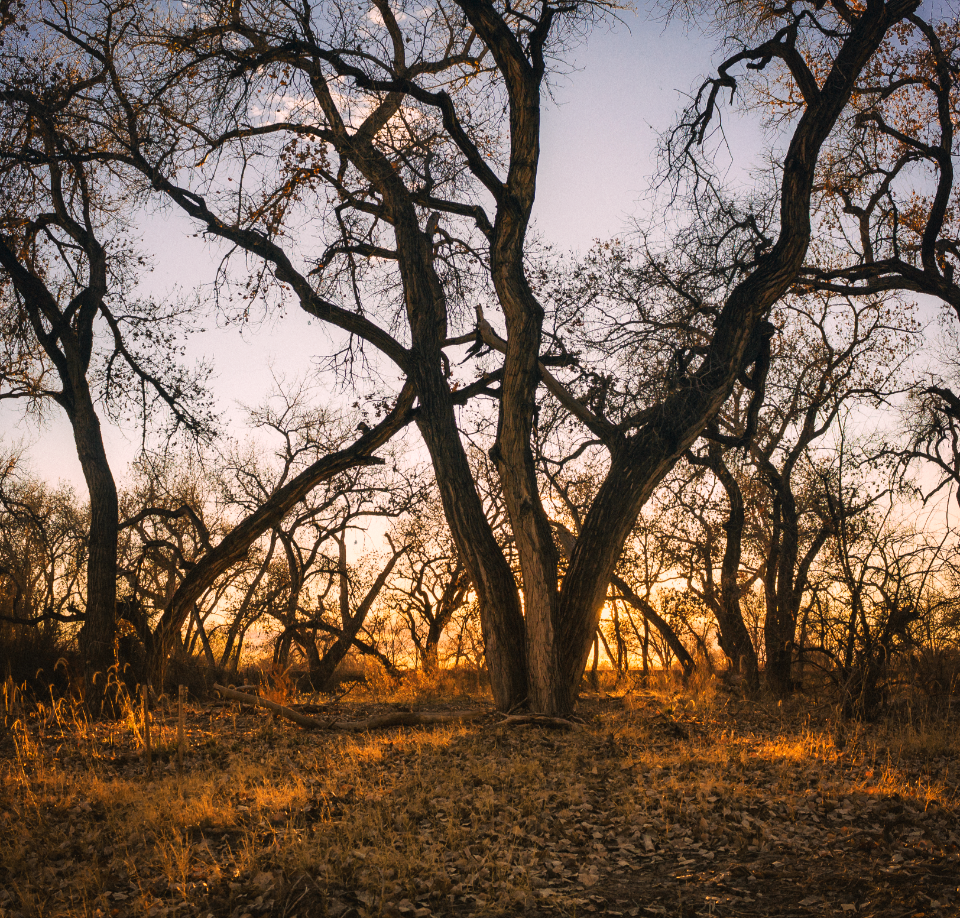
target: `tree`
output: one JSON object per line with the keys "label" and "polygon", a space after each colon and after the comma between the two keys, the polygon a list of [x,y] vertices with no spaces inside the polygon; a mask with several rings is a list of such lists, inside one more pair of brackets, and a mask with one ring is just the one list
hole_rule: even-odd
{"label": "tree", "polygon": [[[300,616],[309,579],[337,570],[321,564],[320,547],[359,517],[394,516],[403,511],[415,486],[404,488],[364,470],[384,466],[386,460],[369,455],[408,421],[409,399],[402,399],[400,405],[374,424],[361,420],[362,435],[354,441],[356,416],[310,405],[310,388],[302,383],[285,388],[278,384],[278,391],[256,409],[248,409],[249,424],[259,438],[205,457],[206,468],[166,457],[145,468],[145,480],[122,527],[140,536],[130,566],[137,603],[145,610],[140,632],[148,653],[152,678],[161,679],[168,656],[178,644],[188,622],[203,642],[202,619],[219,603],[229,619],[220,665],[237,664],[244,634],[254,622],[267,616],[283,621],[289,641],[295,638],[309,656],[314,637]],[[321,662],[313,643],[313,663]],[[314,622],[314,632],[325,623]]]}
{"label": "tree", "polygon": [[[757,324],[798,278],[810,242],[811,200],[821,148],[851,102],[860,78],[899,22],[918,8],[916,0],[872,0],[856,11],[843,2],[777,8],[737,4],[722,25],[749,39],[704,87],[676,137],[681,160],[702,140],[717,111],[719,92],[737,87],[738,68],[774,69],[797,90],[778,185],[777,225],[754,247],[755,257],[741,261],[713,302],[707,341],[643,411],[618,418],[581,400],[549,367],[570,360],[544,333],[544,311],[527,274],[527,231],[535,196],[541,100],[552,56],[602,12],[600,4],[536,2],[521,8],[480,0],[439,3],[428,11],[347,3],[270,8],[206,0],[172,22],[156,23],[123,6],[111,22],[129,22],[130,30],[99,31],[75,15],[66,24],[78,47],[110,75],[114,161],[130,167],[208,232],[234,246],[262,266],[247,291],[287,292],[305,311],[351,338],[341,356],[355,358],[357,342],[380,353],[409,384],[418,402],[416,420],[434,467],[448,524],[478,596],[494,698],[502,709],[526,702],[535,710],[558,714],[572,710],[613,569],[639,513],[657,485],[720,408],[740,375],[758,356],[751,346]],[[551,521],[539,493],[531,440],[541,383],[603,446],[609,458],[605,477],[587,514],[561,583]],[[456,406],[486,390],[497,393],[497,434],[493,449],[522,573],[516,579],[483,512],[457,426]],[[504,354],[494,373],[461,386],[453,377],[446,349],[474,341]],[[504,335],[482,319],[470,330],[459,306],[475,279],[493,293]],[[307,220],[326,243],[320,258],[297,247]],[[133,48],[125,44],[135,25],[149,39]]]}
{"label": "tree", "polygon": [[[766,598],[765,640],[767,684],[780,697],[790,692],[792,650],[795,641],[798,616],[811,565],[836,528],[840,518],[829,511],[821,483],[828,473],[825,467],[838,452],[817,456],[815,444],[832,434],[842,442],[836,426],[842,414],[852,411],[859,401],[876,409],[897,387],[898,373],[911,349],[909,338],[917,326],[899,303],[867,299],[860,301],[816,297],[786,304],[785,311],[793,313],[793,321],[783,329],[780,346],[783,369],[773,379],[771,405],[762,420],[762,435],[750,442],[751,457],[772,496],[772,511],[763,578]],[[869,492],[855,506],[860,513],[871,500]],[[807,491],[806,509],[799,500],[801,488]]]}
{"label": "tree", "polygon": [[[743,475],[743,457],[728,454],[718,438],[719,432],[715,426],[704,453],[689,452],[687,457],[692,466],[708,469],[720,485],[725,497],[725,506],[721,508],[698,488],[689,496],[680,490],[677,497],[690,522],[696,521],[701,533],[688,539],[685,563],[689,590],[693,591],[713,614],[717,623],[720,648],[729,659],[734,670],[743,674],[748,693],[755,694],[759,689],[759,669],[757,651],[743,617],[742,602],[763,571],[763,561],[759,559],[752,570],[743,567],[744,544],[748,521],[746,493],[752,496],[752,510],[757,511],[756,484]],[[715,554],[722,549],[718,580],[716,576]]]}
{"label": "tree", "polygon": [[[608,606],[612,603],[615,637],[618,648],[618,661],[614,659],[607,646],[608,655],[619,671],[625,663],[624,642],[619,628],[620,606],[624,604],[626,619],[637,632],[629,608],[639,613],[643,619],[645,637],[640,640],[644,674],[648,668],[649,628],[655,628],[671,655],[679,661],[686,677],[693,671],[695,663],[674,629],[655,608],[651,592],[657,587],[667,565],[669,535],[652,521],[640,517],[622,551],[617,568],[611,576]],[[575,450],[569,450],[569,419],[543,407],[534,439],[534,447],[542,480],[541,491],[564,512],[555,511],[552,523],[563,563],[568,561],[584,522],[584,517],[594,498],[600,483],[596,472],[597,455],[596,444],[588,442]],[[599,622],[594,650],[594,665],[598,663],[599,643],[607,641]],[[551,451],[546,441],[553,441]]]}
{"label": "tree", "polygon": [[[960,149],[956,127],[960,103],[960,20],[948,4],[925,17],[919,10],[909,11],[893,29],[894,40],[865,67],[859,79],[851,111],[823,157],[817,191],[817,212],[824,239],[830,243],[830,257],[820,260],[817,246],[803,272],[806,281],[820,289],[850,296],[904,290],[935,296],[960,315],[960,287],[956,271],[960,263],[960,248],[955,161]],[[845,254],[839,263],[833,254],[838,249]]]}
{"label": "tree", "polygon": [[[716,611],[724,649],[732,658],[747,653],[748,681],[756,681],[756,660],[743,619],[738,604],[750,582],[758,578],[764,584],[766,681],[771,690],[782,696],[791,690],[791,667],[801,603],[808,588],[810,567],[836,530],[839,519],[830,509],[825,486],[842,455],[843,436],[838,424],[860,406],[876,411],[896,391],[901,368],[912,352],[911,338],[918,330],[910,312],[896,301],[809,296],[788,298],[773,314],[777,329],[771,352],[771,370],[764,387],[765,405],[752,415],[746,408],[746,397],[734,398],[707,430],[708,447],[704,453],[688,455],[694,464],[710,469],[724,489],[728,505],[719,588],[713,583],[710,535],[704,548],[705,568],[703,598]],[[746,520],[744,493],[762,502],[762,513],[752,513],[755,560],[752,575],[740,568]],[[868,488],[859,501],[848,504],[846,512],[859,513],[873,500]],[[711,521],[687,499],[690,512],[701,519],[704,532],[711,533]],[[743,467],[748,455],[755,472]],[[860,477],[868,479],[869,467]]]}
{"label": "tree", "polygon": [[108,171],[90,154],[102,144],[94,98],[105,74],[95,63],[66,60],[53,32],[31,29],[28,15],[21,31],[6,30],[0,56],[0,322],[3,334],[0,368],[0,399],[26,399],[36,407],[50,399],[63,409],[70,422],[90,501],[85,607],[79,645],[90,689],[114,662],[118,529],[117,489],[104,447],[96,402],[100,398],[111,413],[137,397],[144,420],[157,400],[169,407],[175,424],[200,432],[207,428],[201,377],[179,369],[174,359],[178,308],[136,298],[132,276],[143,263],[126,238],[122,197],[114,191]]}
{"label": "tree", "polygon": [[[378,656],[359,636],[370,611],[407,547],[390,544],[391,552],[372,582],[348,559],[347,536],[377,518],[395,519],[417,503],[418,482],[398,475],[395,456],[392,473],[359,465],[328,480],[303,497],[269,528],[269,540],[283,560],[275,563],[268,584],[273,597],[265,611],[283,627],[275,642],[275,663],[285,665],[292,643],[296,643],[308,664],[314,686],[327,691],[340,664],[354,646]],[[279,405],[267,404],[251,414],[257,425],[281,436],[273,468],[261,460],[263,444],[252,445],[229,461],[233,481],[224,484],[231,503],[253,513],[270,503],[271,495],[319,452],[328,455],[339,441],[347,440],[346,429],[352,426],[349,414],[345,419],[310,407],[304,388],[281,396]],[[329,614],[331,592],[336,598],[333,620]],[[319,634],[333,639],[318,643]],[[333,542],[333,557],[327,553]]]}
{"label": "tree", "polygon": [[[118,660],[127,679],[137,684],[148,680],[156,663],[155,625],[158,617],[176,591],[183,578],[229,529],[229,519],[222,506],[210,497],[215,493],[216,479],[209,456],[167,450],[159,454],[142,454],[132,468],[132,483],[121,496],[122,519],[119,570],[121,581],[118,617],[129,623],[136,635],[136,642],[127,640]],[[200,641],[209,665],[217,665],[205,623],[243,572],[240,568],[210,587],[191,607],[187,623],[194,641]],[[177,635],[179,650],[184,650],[182,633]]]}
{"label": "tree", "polygon": [[895,523],[896,505],[891,499],[887,504],[849,512],[849,503],[859,500],[839,475],[831,491],[831,509],[836,515],[837,538],[833,540],[830,562],[833,574],[833,594],[842,598],[840,602],[820,604],[823,610],[818,622],[818,648],[832,658],[846,716],[871,716],[887,696],[886,682],[896,656],[920,645],[941,604],[942,572],[955,549],[946,547],[947,535],[938,541],[911,528],[908,522]]}

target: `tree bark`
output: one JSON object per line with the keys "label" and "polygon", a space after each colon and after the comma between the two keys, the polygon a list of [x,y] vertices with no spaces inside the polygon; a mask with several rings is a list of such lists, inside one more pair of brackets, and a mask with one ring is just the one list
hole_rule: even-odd
{"label": "tree bark", "polygon": [[90,525],[88,541],[87,582],[87,600],[85,618],[79,637],[79,648],[85,671],[85,681],[91,708],[100,709],[110,669],[116,662],[115,643],[116,631],[117,563],[119,527],[119,505],[116,487],[104,447],[100,426],[85,377],[72,379],[68,400],[64,397],[64,404],[73,428],[74,438],[90,501]]}

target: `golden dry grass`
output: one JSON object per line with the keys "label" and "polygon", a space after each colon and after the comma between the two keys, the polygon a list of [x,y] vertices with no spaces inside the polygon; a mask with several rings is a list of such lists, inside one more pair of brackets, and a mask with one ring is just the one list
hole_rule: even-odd
{"label": "golden dry grass", "polygon": [[[306,732],[272,716],[219,705],[191,706],[185,774],[176,772],[176,712],[161,709],[153,733],[154,758],[151,778],[143,761],[141,732],[132,709],[118,722],[91,724],[68,704],[9,707],[0,754],[0,916],[353,916],[410,916],[479,914],[774,915],[948,915],[960,910],[960,829],[956,791],[960,746],[956,721],[930,719],[862,726],[841,723],[827,713],[750,704],[728,697],[708,683],[692,695],[661,691],[584,700],[584,728],[571,734],[503,725],[493,713],[483,724],[429,729],[397,729],[360,737]],[[400,705],[436,704],[436,685],[418,679],[400,688]],[[354,717],[383,707],[361,697],[344,712]]]}

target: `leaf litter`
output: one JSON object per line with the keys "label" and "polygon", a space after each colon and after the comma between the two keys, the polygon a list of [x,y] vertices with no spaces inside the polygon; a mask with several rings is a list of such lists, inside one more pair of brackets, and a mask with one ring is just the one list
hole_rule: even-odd
{"label": "leaf litter", "polygon": [[[946,916],[960,912],[960,824],[956,791],[960,752],[955,722],[922,729],[895,725],[846,728],[840,743],[835,722],[742,702],[696,703],[650,694],[585,700],[583,730],[560,734],[534,726],[507,726],[493,712],[483,724],[388,731],[353,737],[305,732],[266,714],[214,706],[192,708],[184,774],[177,774],[174,728],[161,718],[150,777],[133,732],[120,724],[87,724],[83,737],[36,717],[19,721],[0,738],[0,916],[171,916],[389,918],[463,915],[878,916]],[[385,708],[357,703],[343,714],[360,718]]]}

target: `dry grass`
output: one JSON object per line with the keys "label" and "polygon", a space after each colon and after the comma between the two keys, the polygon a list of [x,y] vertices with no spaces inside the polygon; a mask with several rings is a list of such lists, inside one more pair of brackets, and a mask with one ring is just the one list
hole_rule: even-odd
{"label": "dry grass", "polygon": [[[824,712],[747,704],[706,683],[690,694],[669,690],[584,699],[585,728],[572,734],[501,725],[493,713],[484,725],[395,731],[360,737],[310,733],[266,715],[218,705],[190,707],[185,774],[176,770],[176,714],[173,705],[159,708],[153,733],[154,777],[146,778],[141,729],[133,708],[115,723],[90,723],[69,703],[27,706],[20,697],[6,702],[6,732],[0,734],[0,916],[52,916],[410,916],[479,914],[776,915],[957,915],[960,871],[957,783],[960,749],[956,722],[910,719],[865,727],[841,723]],[[435,707],[448,687],[439,679],[409,681],[390,704]],[[339,708],[350,718],[382,710],[384,686]]]}

